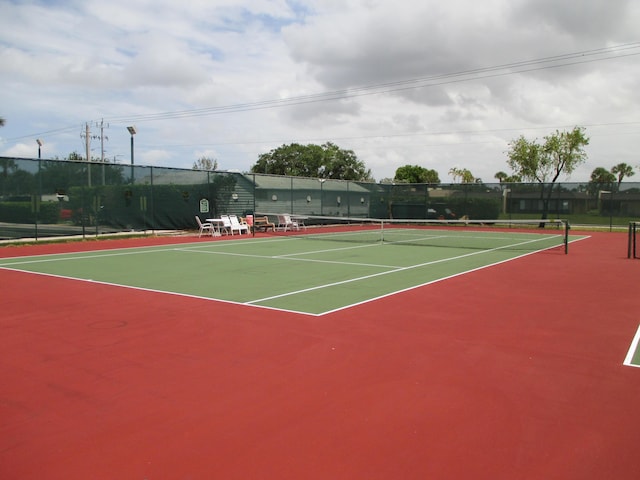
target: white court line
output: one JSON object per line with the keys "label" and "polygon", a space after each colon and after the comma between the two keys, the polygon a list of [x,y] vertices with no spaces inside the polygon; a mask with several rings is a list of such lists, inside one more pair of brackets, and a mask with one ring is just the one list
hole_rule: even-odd
{"label": "white court line", "polygon": [[463,258],[505,249],[521,245],[532,243],[541,240],[536,239],[507,246],[498,247],[487,250],[483,250],[452,257],[422,263],[405,267],[402,267],[386,271],[336,282],[331,283],[308,288],[255,300],[246,302],[248,304],[257,303],[285,297],[336,286],[360,281],[385,275],[436,264],[456,260]]}
{"label": "white court line", "polygon": [[323,253],[332,252],[362,248],[379,247],[381,243],[372,243],[368,244],[344,247],[324,249],[320,250],[313,251],[309,251],[280,255],[277,257],[282,258],[296,256],[314,254],[319,253]]}
{"label": "white court line", "polygon": [[[4,264],[0,258],[0,268],[10,266],[16,266],[30,264],[81,260],[99,258],[104,258],[120,256],[144,254],[177,250],[174,248],[163,248],[161,249],[134,251],[118,251],[122,249],[110,251],[111,250],[101,250],[97,252],[112,252],[114,253],[92,254],[85,254],[78,252],[75,253],[71,252],[63,254],[53,254],[56,256],[52,258],[42,258],[42,256],[26,257],[14,257],[9,260],[15,260]],[[27,258],[23,261],[19,261],[20,258]]]}
{"label": "white court line", "polygon": [[[401,268],[401,267],[393,265],[372,264],[357,262],[331,261],[327,260],[314,259],[292,258],[292,255],[299,255],[306,254],[311,252],[307,252],[303,253],[286,255],[266,255],[246,254],[226,252],[208,251],[200,251],[192,249],[175,249],[187,253],[192,253],[212,255],[231,256],[265,259],[269,260],[269,259],[304,262],[332,264],[367,267],[388,268]],[[322,252],[329,252],[333,250],[326,250]]]}
{"label": "white court line", "polygon": [[639,326],[634,337],[624,361],[622,365],[633,367],[640,367],[640,365],[632,363],[633,358],[640,342],[640,326]]}
{"label": "white court line", "polygon": [[[381,268],[395,268],[393,270],[376,274],[312,288],[259,300],[241,302],[169,291],[146,288],[95,280],[24,270],[17,268],[5,268],[11,265],[18,265],[26,263],[48,262],[58,260],[68,260],[110,256],[125,255],[140,253],[151,253],[161,251],[172,251],[181,250],[197,252],[203,245],[199,244],[191,249],[180,248],[186,244],[175,244],[166,246],[135,247],[114,250],[98,250],[93,252],[106,252],[102,255],[82,255],[77,258],[73,252],[56,254],[49,254],[26,257],[32,260],[21,262],[14,262],[3,264],[0,258],[0,268],[20,272],[74,280],[151,292],[161,293],[238,305],[244,305],[256,308],[314,316],[322,316],[406,291],[410,290],[468,273],[486,268],[557,247],[553,246],[525,253],[521,255],[438,279],[422,284],[395,291],[379,296],[319,313],[315,313],[254,304],[257,302],[296,294],[337,285],[395,272],[419,267],[498,250],[506,249],[516,246],[544,240],[548,237],[546,237],[487,250],[483,250],[460,256],[406,267],[396,268],[382,265]],[[251,243],[289,241],[297,237],[282,238],[265,240],[261,239],[252,240]],[[219,242],[216,246],[229,246],[238,245],[238,242]],[[589,235],[571,241],[589,239]],[[15,257],[7,260],[14,260],[25,257]],[[265,257],[260,258],[280,258],[276,256]],[[223,252],[203,252],[224,254]]]}
{"label": "white court line", "polygon": [[[78,260],[116,256],[143,254],[181,250],[188,251],[186,244],[169,244],[169,245],[138,247],[129,247],[114,249],[108,249],[96,250],[89,252],[71,252],[35,255],[23,257],[16,257],[0,258],[0,268],[26,264],[39,263],[44,263],[57,261]],[[264,240],[258,239],[250,241],[245,239],[244,244],[249,243],[268,243],[289,240],[287,238]],[[238,245],[238,242],[228,241],[216,242],[215,246],[229,246]],[[202,247],[202,243],[192,243],[197,246],[190,248],[194,250]]]}
{"label": "white court line", "polygon": [[[37,275],[74,281],[84,282],[108,286],[137,290],[147,292],[165,294],[183,297],[193,298],[202,300],[219,302],[237,305],[247,305],[242,302],[223,299],[178,292],[122,284],[98,280],[87,279],[63,275],[31,271],[14,268],[10,268],[0,267],[0,269],[17,272]],[[291,313],[313,315],[307,312],[303,312],[271,307],[255,305],[248,305],[253,308],[262,308],[271,310],[286,311]]]}

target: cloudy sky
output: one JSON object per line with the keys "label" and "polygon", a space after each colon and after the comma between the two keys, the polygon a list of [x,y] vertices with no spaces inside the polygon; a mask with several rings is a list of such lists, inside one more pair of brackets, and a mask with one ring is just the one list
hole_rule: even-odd
{"label": "cloudy sky", "polygon": [[[83,136],[88,123],[91,136],[99,137],[103,125],[104,157],[122,163],[130,162],[130,137],[126,127],[135,124],[135,164],[190,168],[199,157],[215,158],[222,170],[248,171],[260,155],[284,144],[332,142],[356,153],[377,180],[392,176],[398,167],[410,164],[437,170],[443,182],[451,181],[450,168],[465,168],[488,183],[499,170],[509,172],[506,162],[508,143],[521,135],[533,139],[582,125],[591,139],[588,163],[572,175],[571,180],[586,181],[594,167],[610,167],[621,162],[640,167],[640,3],[636,0],[306,0],[109,0],[5,0],[0,3],[0,115],[7,122],[0,132],[0,155],[37,158],[36,138],[43,140],[42,158],[65,157],[73,151],[86,155]],[[101,141],[96,137],[91,144],[91,157],[102,157]]]}

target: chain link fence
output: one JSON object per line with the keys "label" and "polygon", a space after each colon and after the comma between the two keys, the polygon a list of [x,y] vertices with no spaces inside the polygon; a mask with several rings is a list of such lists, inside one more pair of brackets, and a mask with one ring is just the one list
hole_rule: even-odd
{"label": "chain link fence", "polygon": [[640,219],[640,183],[602,184],[584,183],[530,184],[521,183],[437,184],[384,184],[323,179],[194,170],[89,162],[0,157],[0,240],[62,236],[91,236],[122,232],[150,232],[170,230],[192,230],[196,228],[195,216],[205,219],[227,214],[242,216],[249,214],[281,214],[335,216],[390,219],[467,218],[474,220],[556,218],[568,219],[574,225],[597,225],[611,228],[626,228],[629,222]]}

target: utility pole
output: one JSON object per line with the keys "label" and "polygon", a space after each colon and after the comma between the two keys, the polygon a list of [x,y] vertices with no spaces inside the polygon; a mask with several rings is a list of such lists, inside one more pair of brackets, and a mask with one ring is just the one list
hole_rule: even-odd
{"label": "utility pole", "polygon": [[[104,141],[109,139],[104,134],[104,130],[105,126],[103,118],[101,119],[100,126],[100,131],[101,151],[102,173],[102,185],[106,185],[105,170],[105,160]],[[107,129],[109,126],[107,123],[106,125]]]}
{"label": "utility pole", "polygon": [[86,157],[87,162],[88,182],[88,186],[91,187],[91,172],[90,168],[91,164],[90,159],[90,127],[88,121],[85,126],[85,135]]}
{"label": "utility pole", "polygon": [[101,143],[101,162],[104,163],[105,161],[104,141],[106,140],[109,141],[108,137],[104,135],[104,127],[109,128],[109,123],[105,124],[103,119],[101,119],[101,121],[99,125],[100,127],[100,136],[99,136]]}
{"label": "utility pole", "polygon": [[[91,135],[90,126],[89,122],[85,122],[85,132],[80,137],[84,137],[85,143],[88,178],[88,185],[90,188],[92,184],[91,177],[91,140],[93,139],[97,140],[99,139],[101,143],[101,162],[105,164],[105,156],[104,141],[109,139],[104,134],[104,127],[109,128],[108,124],[105,125],[103,118],[100,123],[95,122],[95,126],[100,128],[100,135]],[[103,167],[103,177],[102,179],[104,185],[105,179],[104,164]]]}

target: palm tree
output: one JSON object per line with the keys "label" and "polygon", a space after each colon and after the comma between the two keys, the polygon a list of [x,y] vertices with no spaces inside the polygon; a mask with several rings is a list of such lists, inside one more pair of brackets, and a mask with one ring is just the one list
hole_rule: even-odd
{"label": "palm tree", "polygon": [[623,178],[633,176],[635,172],[633,171],[633,167],[625,163],[621,163],[616,165],[611,169],[611,173],[617,175],[617,191],[623,179]]}
{"label": "palm tree", "polygon": [[454,184],[459,178],[462,183],[473,183],[478,181],[480,179],[476,179],[472,173],[472,172],[465,168],[452,167],[449,171],[449,175],[453,176]]}
{"label": "palm tree", "polygon": [[498,171],[494,176],[494,178],[498,179],[500,183],[501,183],[505,182],[508,177],[508,174],[502,171]]}

